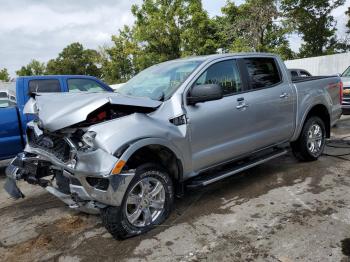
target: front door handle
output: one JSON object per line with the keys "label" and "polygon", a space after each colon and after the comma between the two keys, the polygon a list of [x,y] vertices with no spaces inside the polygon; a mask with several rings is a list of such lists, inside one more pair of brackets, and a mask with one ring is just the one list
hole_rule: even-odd
{"label": "front door handle", "polygon": [[236,109],[243,109],[248,107],[248,104],[242,103],[243,104],[239,104],[237,107],[236,105]]}
{"label": "front door handle", "polygon": [[288,93],[284,93],[280,95],[280,98],[288,98],[289,96],[289,94]]}

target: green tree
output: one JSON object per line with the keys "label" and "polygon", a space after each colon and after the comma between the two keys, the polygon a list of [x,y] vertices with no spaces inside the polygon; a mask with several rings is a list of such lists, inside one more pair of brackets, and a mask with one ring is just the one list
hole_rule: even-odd
{"label": "green tree", "polygon": [[215,38],[215,23],[209,17],[207,13],[203,8],[201,0],[144,0],[141,6],[133,5],[132,12],[136,19],[134,27],[134,38],[141,51],[136,61],[141,64],[140,69],[155,63],[190,55],[199,55],[215,53],[217,49]]}
{"label": "green tree", "polygon": [[184,56],[195,55],[201,55],[215,53],[217,49],[217,29],[215,21],[209,18],[207,13],[202,6],[201,0],[144,0],[140,6],[136,5],[132,5],[132,12],[135,17],[135,23],[131,28],[127,27],[120,31],[118,35],[112,36],[113,45],[109,47],[103,48],[103,63],[102,71],[104,80],[110,83],[124,82],[136,73],[154,64]]}
{"label": "green tree", "polygon": [[144,0],[141,6],[133,5],[132,8],[132,13],[136,19],[133,30],[134,34],[133,35],[134,39],[142,51],[138,53],[139,57],[136,58],[140,68],[149,66],[155,63],[177,58],[181,56],[180,49],[180,38],[181,30],[180,26],[183,22],[182,14],[183,10],[182,6],[184,1],[182,0]]}
{"label": "green tree", "polygon": [[10,81],[10,77],[7,69],[5,68],[1,69],[0,70],[0,81],[2,81],[6,82]]}
{"label": "green tree", "polygon": [[133,64],[133,58],[135,55],[137,48],[134,44],[132,37],[132,33],[129,27],[125,26],[124,29],[119,31],[119,35],[113,35],[112,38],[113,45],[110,47],[104,47],[101,49],[102,63],[102,76],[105,81],[110,84],[126,82],[129,79],[134,75],[135,71]]}
{"label": "green tree", "polygon": [[279,54],[285,59],[293,57],[293,53],[289,46],[289,43],[285,36],[289,32],[288,28],[282,23],[278,21],[280,14],[277,8],[274,0],[248,0],[243,4],[237,6],[232,2],[228,2],[222,10],[224,15],[221,19],[222,29],[225,33],[222,38],[223,42],[222,48],[224,51],[239,52],[245,52],[249,51],[258,52],[274,52]]}
{"label": "green tree", "polygon": [[213,19],[216,25],[217,29],[217,34],[218,38],[219,48],[223,53],[227,53],[232,49],[238,50],[242,50],[246,49],[246,43],[240,39],[242,41],[236,41],[234,49],[232,46],[237,37],[236,33],[232,29],[232,28],[239,16],[238,12],[238,8],[234,2],[228,1],[224,7],[221,10],[223,14],[222,16],[218,16]]}
{"label": "green tree", "polygon": [[183,23],[181,26],[181,30],[180,39],[181,43],[180,46],[181,56],[200,55],[206,55],[216,53],[218,48],[218,42],[217,25],[214,20],[209,18],[208,13],[204,10],[202,5],[202,1],[198,0],[189,1],[184,7]]}
{"label": "green tree", "polygon": [[336,22],[331,13],[336,8],[344,4],[345,0],[335,0],[331,1],[327,0],[281,0],[281,8],[291,27],[295,28],[296,33],[301,34],[304,43],[301,45],[299,57],[304,57],[317,56],[335,52],[334,43],[337,42],[335,37],[336,29]]}
{"label": "green tree", "polygon": [[77,42],[69,45],[63,49],[56,59],[51,59],[47,64],[47,74],[61,74],[84,75],[89,75],[99,77],[101,76],[101,70],[100,66],[101,58],[100,54],[96,50],[90,49],[84,49],[83,45]]}
{"label": "green tree", "polygon": [[45,64],[33,59],[28,65],[20,67],[22,68],[15,72],[19,76],[25,76],[40,75],[44,75],[45,73],[46,68]]}

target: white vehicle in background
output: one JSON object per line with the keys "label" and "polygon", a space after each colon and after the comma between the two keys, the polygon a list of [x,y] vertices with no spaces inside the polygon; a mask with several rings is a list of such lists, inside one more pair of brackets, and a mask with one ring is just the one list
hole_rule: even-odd
{"label": "white vehicle in background", "polygon": [[343,114],[346,115],[350,115],[350,65],[341,75],[341,77],[343,85],[343,95],[342,106]]}
{"label": "white vehicle in background", "polygon": [[8,95],[8,91],[6,90],[1,90],[0,93],[0,107],[7,107],[9,103]]}
{"label": "white vehicle in background", "polygon": [[288,70],[290,73],[292,77],[292,78],[303,77],[308,77],[312,76],[307,70],[301,69],[288,69]]}

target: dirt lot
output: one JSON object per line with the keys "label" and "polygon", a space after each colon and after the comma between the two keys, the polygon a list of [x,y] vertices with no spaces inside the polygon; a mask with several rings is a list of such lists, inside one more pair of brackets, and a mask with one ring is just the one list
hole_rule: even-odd
{"label": "dirt lot", "polygon": [[[345,159],[323,156],[319,161],[311,163],[299,163],[290,154],[206,188],[189,192],[184,198],[176,201],[176,209],[164,225],[143,236],[123,241],[113,240],[100,223],[99,217],[74,212],[40,188],[23,184],[25,199],[17,201],[10,200],[2,188],[0,191],[0,260],[5,261],[231,261],[350,261],[346,255],[350,255],[350,177],[350,163]],[[344,118],[334,130],[333,135],[343,137],[350,134],[350,118]],[[327,152],[335,153],[350,152],[350,149],[336,150],[328,148]],[[3,174],[0,180],[1,189],[4,182]]]}

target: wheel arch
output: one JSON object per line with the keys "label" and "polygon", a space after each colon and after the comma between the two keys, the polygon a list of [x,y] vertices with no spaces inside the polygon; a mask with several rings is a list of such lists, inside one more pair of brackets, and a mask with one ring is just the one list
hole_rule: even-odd
{"label": "wheel arch", "polygon": [[316,116],[322,119],[325,125],[326,131],[326,137],[328,138],[330,137],[331,129],[331,125],[330,114],[327,108],[324,104],[315,104],[317,105],[310,106],[310,107],[306,112],[303,117],[300,125],[298,126],[298,130],[295,136],[295,141],[299,137],[303,127],[308,119],[312,116]]}
{"label": "wheel arch", "polygon": [[169,174],[175,182],[183,182],[183,159],[181,154],[179,150],[173,145],[167,141],[163,139],[153,138],[148,138],[137,141],[127,147],[121,155],[119,159],[125,161],[126,163],[124,168],[129,169],[133,169],[142,164],[150,162],[154,163],[159,164],[169,172]]}

